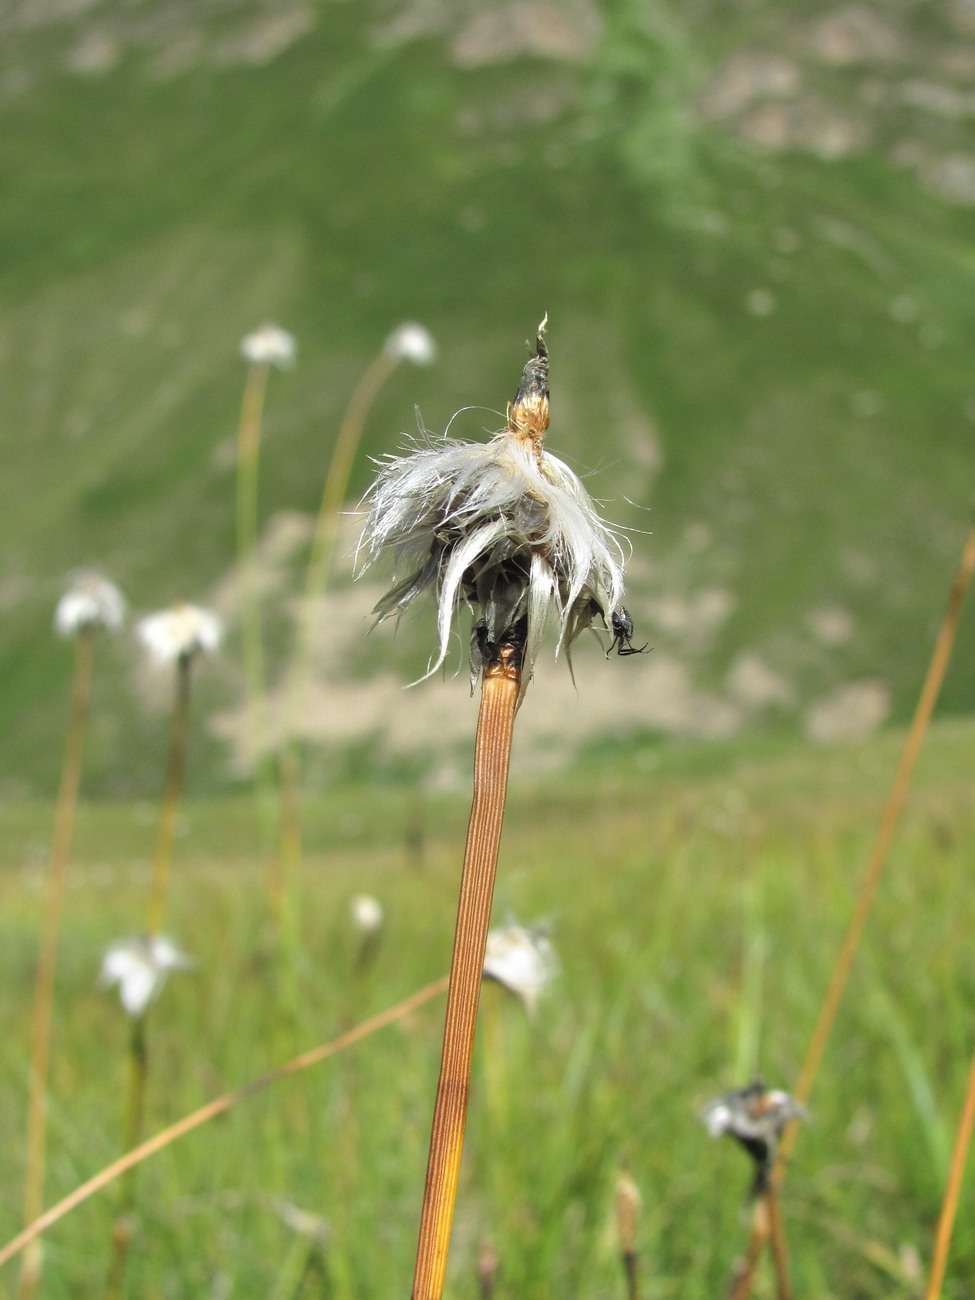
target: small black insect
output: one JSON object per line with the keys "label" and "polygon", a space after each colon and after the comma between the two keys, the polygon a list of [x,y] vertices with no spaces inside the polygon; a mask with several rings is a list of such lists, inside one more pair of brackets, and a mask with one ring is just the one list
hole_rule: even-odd
{"label": "small black insect", "polygon": [[648,647],[648,642],[642,647],[636,647],[631,643],[635,630],[633,620],[627,609],[621,606],[619,610],[612,613],[611,618],[611,628],[613,635],[612,643],[606,653],[608,658],[615,648],[619,656],[626,656],[644,653]]}

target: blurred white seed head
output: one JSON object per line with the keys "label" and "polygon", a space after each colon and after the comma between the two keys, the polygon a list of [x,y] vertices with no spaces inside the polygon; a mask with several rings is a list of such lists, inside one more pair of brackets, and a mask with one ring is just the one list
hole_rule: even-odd
{"label": "blurred white seed head", "polygon": [[353,897],[350,902],[350,912],[354,925],[362,934],[367,936],[377,933],[383,926],[385,917],[384,909],[377,899],[370,895],[360,894]]}
{"label": "blurred white seed head", "polygon": [[431,333],[423,326],[415,322],[405,322],[390,334],[385,343],[383,351],[390,357],[409,361],[418,366],[430,365],[437,357],[437,345]]}
{"label": "blurred white seed head", "polygon": [[294,336],[278,326],[267,322],[242,339],[240,347],[242,355],[249,363],[287,368],[294,364],[296,352],[296,340]]}
{"label": "blurred white seed head", "polygon": [[72,636],[85,628],[102,628],[109,631],[117,631],[123,624],[126,612],[125,601],[119,589],[105,577],[95,571],[84,571],[73,575],[69,586],[57,605],[54,621],[57,632],[64,637]]}
{"label": "blurred white seed head", "polygon": [[219,647],[223,633],[222,623],[214,612],[191,604],[179,603],[169,609],[152,614],[142,619],[138,625],[137,634],[153,660],[161,665],[194,657],[198,652],[213,653]]}
{"label": "blurred white seed head", "polygon": [[549,940],[540,930],[513,924],[490,930],[487,937],[483,970],[484,978],[494,980],[521,999],[528,1013],[533,1015],[540,994],[559,972],[559,961]]}
{"label": "blurred white seed head", "polygon": [[756,1195],[765,1190],[776,1157],[779,1141],[785,1128],[792,1120],[808,1119],[808,1111],[788,1093],[778,1089],[766,1089],[760,1079],[750,1085],[725,1093],[709,1102],[699,1114],[712,1139],[726,1134],[740,1143],[755,1163],[756,1171],[752,1192]]}
{"label": "blurred white seed head", "polygon": [[192,960],[182,953],[170,939],[156,935],[140,935],[114,944],[105,952],[98,983],[103,988],[118,987],[121,1003],[127,1014],[134,1018],[142,1016],[151,1002],[159,995],[170,971],[189,969],[193,964]]}
{"label": "blurred white seed head", "polygon": [[463,602],[473,611],[474,625],[470,646],[472,683],[491,659],[491,649],[523,618],[527,623],[521,693],[527,688],[547,621],[554,618],[559,628],[556,654],[596,621],[607,629],[622,599],[624,551],[618,536],[602,522],[581,480],[562,462],[542,447],[549,414],[548,361],[543,322],[514,403],[509,406],[508,426],[485,443],[467,443],[442,439],[413,447],[407,455],[386,458],[364,500],[368,510],[358,546],[363,572],[386,550],[394,557],[394,584],[374,609],[380,620],[399,615],[423,593],[433,591],[438,607],[438,650],[426,676],[439,669],[447,654],[455,614]]}

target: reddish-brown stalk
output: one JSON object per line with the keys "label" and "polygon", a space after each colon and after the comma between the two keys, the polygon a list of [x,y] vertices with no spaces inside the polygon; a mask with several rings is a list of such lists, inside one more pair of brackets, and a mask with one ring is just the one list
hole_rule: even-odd
{"label": "reddish-brown stalk", "polygon": [[949,1174],[937,1228],[932,1265],[925,1300],[939,1300],[941,1293],[965,1165],[975,1123],[975,1057],[973,1055],[961,1117],[959,1123]]}
{"label": "reddish-brown stalk", "polygon": [[[94,625],[84,625],[77,632],[69,721],[61,776],[57,798],[42,939],[37,972],[32,1019],[28,1111],[28,1131],[25,1170],[25,1222],[29,1224],[39,1215],[43,1202],[46,1144],[47,1107],[55,973],[71,842],[80,781],[84,739],[90,704],[95,632]],[[30,1300],[37,1292],[41,1264],[39,1248],[25,1254],[19,1281],[19,1300]]]}
{"label": "reddish-brown stalk", "polygon": [[474,757],[473,799],[462,876],[444,1030],[442,1059],[433,1120],[412,1292],[413,1300],[441,1300],[466,1121],[472,1054],[483,965],[506,796],[512,737],[522,668],[523,632],[503,638],[484,671]]}
{"label": "reddish-brown stalk", "polygon": [[122,1175],[180,1138],[226,1112],[239,1102],[338,1053],[408,1015],[446,990],[449,977],[444,976],[414,993],[392,1007],[362,1022],[333,1040],[301,1054],[284,1064],[231,1092],[213,1100],[168,1127],[117,1159],[93,1176],[62,1200],[27,1225],[25,1229],[0,1249],[0,1267],[31,1245],[41,1235],[78,1206]]}
{"label": "reddish-brown stalk", "polygon": [[[967,534],[918,702],[882,816],[875,841],[862,878],[852,916],[839,953],[793,1095],[800,1105],[807,1104],[853,965],[890,847],[901,817],[908,787],[942,686],[955,640],[963,602],[975,571],[975,521]],[[792,1124],[786,1130],[772,1176],[773,1186],[779,1186],[798,1135],[798,1125]],[[748,1250],[748,1260],[756,1260],[768,1235],[766,1222],[755,1218]],[[735,1292],[735,1300],[746,1300],[751,1292],[751,1277],[744,1289]]]}

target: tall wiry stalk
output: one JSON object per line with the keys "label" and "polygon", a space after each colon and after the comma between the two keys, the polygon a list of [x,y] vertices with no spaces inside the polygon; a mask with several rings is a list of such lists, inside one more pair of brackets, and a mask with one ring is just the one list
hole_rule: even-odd
{"label": "tall wiry stalk", "polygon": [[[200,650],[215,650],[222,635],[219,622],[210,611],[183,604],[149,617],[140,624],[140,636],[156,659],[174,664],[175,677],[173,706],[163,800],[156,842],[144,932],[131,955],[137,976],[141,960],[143,981],[129,999],[130,1028],[123,1144],[126,1151],[138,1145],[142,1136],[149,1065],[147,1011],[168,970],[181,964],[179,954],[159,935],[165,918],[174,843],[185,776],[188,745],[192,668]],[[116,1217],[112,1234],[112,1248],[105,1293],[108,1300],[115,1300],[121,1293],[133,1231],[136,1200],[136,1172],[133,1167],[120,1181]]]}
{"label": "tall wiry stalk", "polygon": [[965,1166],[975,1124],[975,1056],[973,1056],[961,1115],[956,1136],[949,1173],[938,1222],[931,1268],[924,1300],[940,1300]]}
{"label": "tall wiry stalk", "polygon": [[523,619],[493,648],[483,673],[481,699],[475,743],[473,797],[460,891],[443,1040],[442,1057],[431,1136],[412,1295],[415,1300],[434,1300],[442,1295],[466,1120],[474,1036],[506,796],[514,720],[520,688],[527,620]]}
{"label": "tall wiry stalk", "polygon": [[[80,782],[83,749],[90,702],[94,650],[95,624],[87,623],[78,628],[69,721],[56,807],[45,911],[32,1014],[28,1108],[28,1126],[24,1206],[25,1222],[30,1223],[40,1214],[43,1205],[50,1056],[55,975],[69,857]],[[19,1280],[19,1300],[31,1300],[38,1288],[41,1264],[39,1246],[25,1253]]]}
{"label": "tall wiry stalk", "polygon": [[327,587],[334,558],[341,506],[345,500],[355,458],[369,413],[384,385],[404,359],[424,366],[433,360],[437,351],[431,335],[421,325],[406,323],[392,333],[359,380],[343,416],[332,453],[315,524],[301,608],[292,684],[287,694],[280,762],[280,887],[285,897],[292,891],[302,852],[301,809],[301,752],[294,734],[296,718],[305,707],[318,622],[318,604]]}
{"label": "tall wiry stalk", "polygon": [[[797,1103],[805,1106],[815,1083],[828,1040],[853,967],[884,866],[902,814],[910,781],[945,677],[957,633],[962,606],[975,571],[975,521],[967,533],[917,705],[855,901],[853,914],[849,922],[793,1094]],[[786,1130],[772,1176],[773,1186],[779,1186],[799,1132],[794,1124]],[[768,1223],[763,1219],[754,1220],[748,1248],[748,1259],[756,1261],[768,1236]],[[750,1284],[735,1300],[747,1300],[752,1288]]]}
{"label": "tall wiry stalk", "polygon": [[[251,748],[255,756],[258,811],[266,847],[272,843],[274,819],[273,779],[267,759],[267,713],[264,648],[256,568],[259,468],[262,420],[268,380],[272,366],[285,367],[293,363],[295,347],[293,336],[275,326],[267,325],[244,338],[240,348],[248,364],[237,437],[237,478],[236,523],[237,560],[241,585],[240,615]],[[279,924],[284,900],[280,866],[272,855],[268,862],[269,889],[272,913]]]}
{"label": "tall wiry stalk", "polygon": [[367,498],[369,510],[360,545],[372,560],[387,548],[394,553],[398,579],[374,610],[380,619],[398,615],[423,593],[433,590],[437,599],[439,651],[429,673],[445,661],[458,606],[464,602],[475,614],[470,649],[472,682],[481,677],[481,700],[475,751],[474,794],[461,884],[448,1003],[412,1294],[415,1300],[438,1300],[442,1294],[467,1109],[471,1056],[504,802],[514,718],[529,682],[548,616],[558,619],[562,648],[598,619],[606,629],[618,618],[622,594],[621,551],[615,535],[603,524],[577,476],[541,446],[549,421],[548,361],[543,322],[504,429],[483,445],[438,440],[384,463]]}

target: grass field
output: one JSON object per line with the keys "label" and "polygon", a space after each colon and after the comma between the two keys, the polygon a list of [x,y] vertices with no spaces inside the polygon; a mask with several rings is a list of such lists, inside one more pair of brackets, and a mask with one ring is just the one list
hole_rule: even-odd
{"label": "grass field", "polygon": [[[644,1195],[639,1242],[646,1296],[718,1296],[743,1245],[747,1161],[728,1141],[710,1142],[695,1115],[704,1100],[760,1070],[769,1084],[789,1086],[804,1050],[900,744],[894,733],[864,745],[817,751],[768,740],[747,745],[646,747],[600,754],[561,775],[514,788],[502,850],[495,919],[547,920],[564,969],[532,1021],[498,986],[486,986],[449,1279],[450,1295],[475,1297],[478,1244],[489,1237],[502,1261],[498,1297],[623,1296],[611,1218],[615,1180],[625,1164]],[[182,822],[168,929],[198,964],[172,977],[150,1019],[149,1131],[409,993],[446,971],[467,800],[361,783],[309,801],[295,1000],[284,995],[273,973],[253,804],[247,798],[189,804]],[[968,885],[974,726],[941,723],[930,742],[787,1182],[784,1201],[797,1296],[912,1297],[921,1287],[973,1040],[970,943],[975,907]],[[374,1297],[407,1292],[439,1047],[440,1001],[342,1055],[255,1098],[153,1159],[139,1174],[140,1224],[128,1277],[131,1296]],[[103,948],[140,924],[155,811],[147,805],[94,804],[81,809],[59,980],[48,1203],[118,1154],[126,1024],[115,999],[94,987]],[[2,998],[3,1238],[18,1230],[25,1042],[50,809],[27,805],[2,811]],[[115,1200],[105,1192],[51,1231],[43,1294],[53,1297],[100,1294]],[[357,974],[348,899],[363,889],[380,898],[389,918],[375,965]],[[972,1191],[962,1206],[945,1295],[961,1300],[975,1285]]]}

